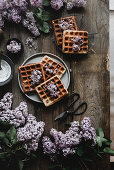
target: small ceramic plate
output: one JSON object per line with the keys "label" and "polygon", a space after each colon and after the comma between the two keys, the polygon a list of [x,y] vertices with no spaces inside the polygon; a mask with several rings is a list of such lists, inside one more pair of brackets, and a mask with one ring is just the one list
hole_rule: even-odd
{"label": "small ceramic plate", "polygon": [[[37,63],[41,61],[45,55],[47,55],[56,61],[60,63],[66,68],[66,72],[65,73],[62,77],[61,79],[66,88],[67,89],[68,89],[70,82],[70,73],[69,69],[63,60],[57,56],[53,54],[49,53],[38,53],[36,54],[35,54],[25,60],[22,65],[25,65],[33,63]],[[23,91],[21,82],[19,72],[18,74],[18,79],[19,85],[21,89],[21,90],[27,97],[33,101],[37,102],[42,103],[41,99],[40,98],[36,92],[31,92],[27,94],[26,95]]]}
{"label": "small ceramic plate", "polygon": [[3,55],[2,60],[3,60],[8,63],[11,68],[11,73],[7,80],[3,81],[4,82],[0,82],[0,87],[5,85],[11,81],[13,77],[14,73],[14,65],[11,59],[5,55]]}

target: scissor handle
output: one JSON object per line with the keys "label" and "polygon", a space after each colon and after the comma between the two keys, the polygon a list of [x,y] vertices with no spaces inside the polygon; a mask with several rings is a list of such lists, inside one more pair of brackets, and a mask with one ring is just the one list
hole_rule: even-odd
{"label": "scissor handle", "polygon": [[[84,102],[80,104],[75,110],[70,113],[73,115],[80,115],[86,112],[87,108],[87,104],[88,103]],[[85,107],[83,111],[79,113],[74,113],[77,112],[82,106],[86,106]]]}
{"label": "scissor handle", "polygon": [[68,106],[67,110],[68,110],[80,99],[80,95],[77,93],[74,92],[69,96],[70,98],[76,96],[78,97]]}

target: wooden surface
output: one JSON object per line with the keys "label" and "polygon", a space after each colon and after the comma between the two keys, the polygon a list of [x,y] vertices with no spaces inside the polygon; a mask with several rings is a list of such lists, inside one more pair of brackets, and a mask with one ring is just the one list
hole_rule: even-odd
{"label": "wooden surface", "polygon": [[[114,47],[113,49],[114,41],[114,10],[112,11],[110,11],[110,20],[109,24],[110,26],[110,35],[109,33],[110,37],[109,35],[110,39],[109,37],[110,43],[110,132],[111,140],[113,141],[111,146],[114,150]],[[109,161],[114,162],[114,156],[109,159],[111,160]]]}
{"label": "wooden surface", "polygon": [[[18,83],[17,78],[18,70],[18,66],[22,64],[23,61],[31,55],[38,52],[50,52],[57,55],[63,59],[71,70],[72,70],[71,75],[71,81],[69,89],[69,95],[73,90],[79,93],[82,101],[86,101],[88,104],[88,109],[84,116],[77,116],[73,119],[77,120],[81,120],[85,116],[89,116],[92,120],[92,125],[96,128],[101,126],[105,132],[105,136],[109,137],[109,122],[110,118],[109,111],[109,73],[107,61],[108,43],[109,45],[108,38],[109,40],[108,33],[108,21],[109,15],[108,8],[108,0],[88,0],[85,10],[76,10],[69,13],[65,11],[58,15],[56,14],[56,18],[62,16],[66,17],[67,16],[75,15],[78,25],[78,29],[83,29],[87,31],[91,34],[92,33],[97,33],[95,34],[89,35],[89,54],[86,56],[79,56],[70,58],[65,56],[57,49],[55,44],[53,41],[53,36],[51,32],[49,35],[41,35],[35,42],[37,49],[30,49],[24,45],[24,51],[23,55],[18,58],[14,60],[15,66],[15,73],[12,82],[5,86],[0,89],[0,98],[8,91],[12,92],[14,96],[13,109],[23,100],[27,102],[28,106],[29,112],[35,115],[38,120],[43,120],[46,124],[45,130],[45,134],[49,134],[49,130],[53,127],[58,129],[64,131],[65,128],[64,123],[62,124],[54,122],[54,118],[60,113],[65,110],[66,107],[70,101],[63,100],[58,103],[47,109],[43,105],[32,102],[25,97],[21,92]],[[26,38],[31,35],[21,26],[7,24],[5,30],[5,38],[1,45],[5,50],[6,41],[10,38],[16,37],[20,39],[25,45]],[[100,163],[97,163],[90,167],[91,170],[105,170],[103,169],[109,170],[109,157],[105,157]],[[47,162],[43,161],[39,161],[27,169],[30,170],[47,170]],[[68,117],[67,122],[73,120]]]}

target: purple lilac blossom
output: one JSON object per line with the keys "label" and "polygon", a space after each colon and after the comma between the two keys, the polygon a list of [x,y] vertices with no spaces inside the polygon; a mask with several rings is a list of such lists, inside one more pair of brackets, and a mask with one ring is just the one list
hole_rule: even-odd
{"label": "purple lilac blossom", "polygon": [[56,10],[59,10],[63,5],[63,1],[61,0],[51,0],[51,7]]}
{"label": "purple lilac blossom", "polygon": [[73,6],[76,7],[81,8],[79,7],[84,7],[86,5],[86,1],[84,0],[72,0]]}
{"label": "purple lilac blossom", "polygon": [[72,48],[74,52],[80,51],[81,49],[81,45],[82,47],[83,43],[82,39],[78,36],[76,36],[76,37],[71,39],[71,40],[73,43]]}
{"label": "purple lilac blossom", "polygon": [[33,86],[34,85],[39,83],[41,78],[42,78],[42,74],[41,71],[37,70],[33,70],[32,73],[31,77],[30,77],[32,81]]}
{"label": "purple lilac blossom", "polygon": [[72,1],[68,1],[67,4],[67,10],[70,10],[74,7],[80,8],[81,7],[85,7],[86,3],[86,1],[84,0],[70,0]]}
{"label": "purple lilac blossom", "polygon": [[21,141],[27,142],[26,143],[25,147],[26,149],[28,154],[30,154],[31,151],[36,151],[38,148],[38,144],[43,132],[44,132],[44,128],[45,124],[44,122],[37,122],[35,116],[34,116],[30,114],[29,114],[26,120],[26,122],[25,126],[17,129],[17,137],[18,141],[22,142]]}
{"label": "purple lilac blossom", "polygon": [[54,97],[58,97],[58,89],[56,83],[55,85],[53,81],[52,81],[49,83],[48,84],[46,87],[50,93],[51,96]]}
{"label": "purple lilac blossom", "polygon": [[39,31],[36,25],[36,21],[35,20],[32,12],[30,12],[27,10],[28,4],[26,0],[15,0],[11,1],[5,0],[1,0],[0,3],[0,27],[1,29],[4,25],[4,21],[6,20],[11,21],[17,23],[21,23],[25,26],[24,27],[28,28],[28,29],[33,35],[37,37],[38,36],[40,35]]}
{"label": "purple lilac blossom", "polygon": [[[92,126],[91,128],[91,123],[89,118],[86,117],[82,120],[81,124],[77,121],[72,122],[72,124],[71,126],[65,133],[59,132],[55,129],[51,129],[50,131],[51,139],[53,136],[53,143],[50,138],[46,137],[43,138],[42,142],[43,144],[44,154],[46,154],[52,159],[54,159],[54,157],[56,154],[60,154],[62,153],[65,157],[69,155],[72,155],[76,153],[76,149],[80,143],[84,140],[84,141],[88,141],[88,140],[92,142],[92,145],[95,145],[96,143],[96,132],[94,128]],[[52,148],[54,149],[51,149]]]}
{"label": "purple lilac blossom", "polygon": [[2,114],[0,111],[0,119],[3,121],[5,121],[13,125],[14,125],[15,128],[19,128],[17,127],[24,125],[26,120],[26,118],[28,115],[27,104],[25,102],[21,102],[19,106],[13,110],[8,109],[3,111]]}
{"label": "purple lilac blossom", "polygon": [[21,102],[19,106],[13,110],[11,110],[12,100],[13,96],[12,93],[6,93],[3,98],[0,102],[0,120],[5,121],[11,124],[16,128],[17,134],[17,138],[19,142],[24,142],[26,151],[27,151],[27,154],[30,154],[31,151],[36,151],[38,148],[38,143],[43,132],[44,132],[44,128],[45,124],[44,122],[37,122],[35,116],[28,114],[28,110],[27,105],[25,102]]}
{"label": "purple lilac blossom", "polygon": [[19,53],[17,52],[21,51],[21,43],[16,42],[18,41],[13,40],[9,42],[11,43],[7,45],[7,50],[11,52],[12,53]]}
{"label": "purple lilac blossom", "polygon": [[22,21],[23,26],[27,28],[33,35],[37,37],[38,35],[39,37],[40,33],[36,25],[36,23],[35,19],[33,15],[33,12],[27,11],[26,14],[26,16]]}
{"label": "purple lilac blossom", "polygon": [[42,1],[44,0],[30,0],[31,5],[35,7],[41,7],[42,5]]}
{"label": "purple lilac blossom", "polygon": [[68,2],[67,5],[67,10],[71,10],[73,7],[73,3],[72,2]]}
{"label": "purple lilac blossom", "polygon": [[53,71],[53,67],[51,62],[50,64],[46,64],[44,65],[44,69],[45,69],[47,73],[54,74],[56,74],[58,70],[56,67]]}

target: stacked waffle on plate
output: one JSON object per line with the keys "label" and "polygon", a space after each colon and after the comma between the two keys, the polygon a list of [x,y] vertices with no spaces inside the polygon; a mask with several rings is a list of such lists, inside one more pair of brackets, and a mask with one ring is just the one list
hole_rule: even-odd
{"label": "stacked waffle on plate", "polygon": [[41,62],[39,63],[34,63],[22,66],[19,67],[19,71],[21,80],[22,88],[24,93],[28,93],[31,92],[36,91],[45,105],[45,106],[49,106],[53,104],[63,98],[68,92],[63,84],[60,79],[62,77],[66,70],[64,66],[58,62],[47,56],[44,56]]}
{"label": "stacked waffle on plate", "polygon": [[52,22],[53,27],[55,36],[56,37],[57,45],[61,48],[62,48],[63,53],[72,54],[87,54],[88,52],[88,32],[86,31],[79,31],[77,28],[77,24],[74,16],[69,17],[63,18],[62,18],[54,20]]}

